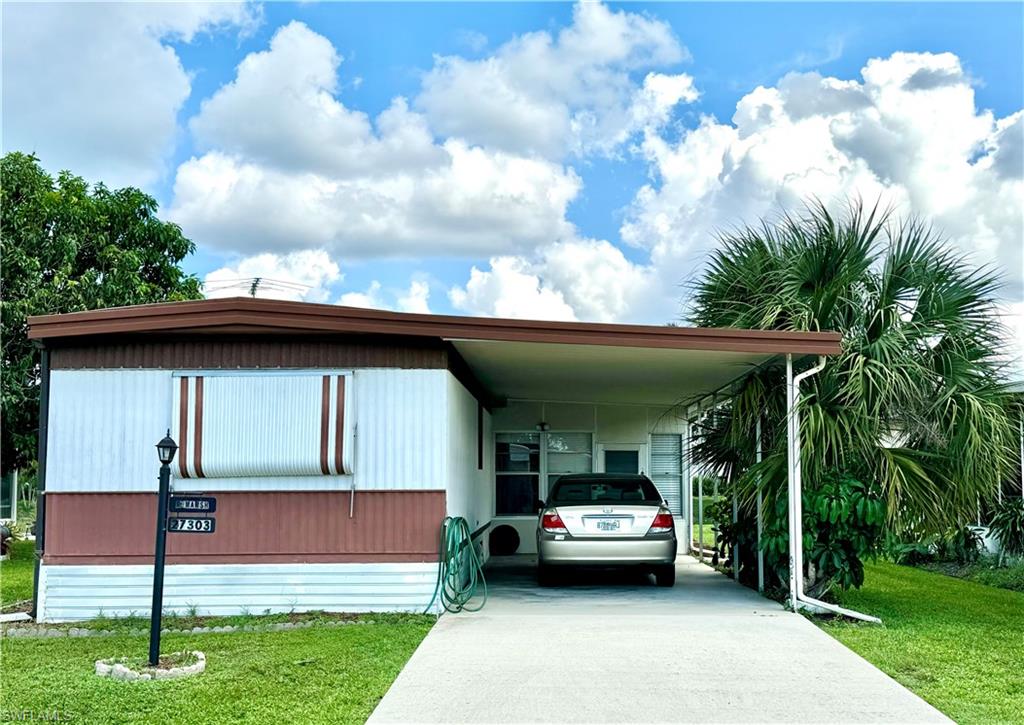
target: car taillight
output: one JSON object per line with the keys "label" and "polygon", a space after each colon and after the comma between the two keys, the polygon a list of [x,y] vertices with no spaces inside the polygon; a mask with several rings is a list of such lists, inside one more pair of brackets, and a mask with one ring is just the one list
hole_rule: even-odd
{"label": "car taillight", "polygon": [[542,515],[541,524],[542,529],[549,533],[555,533],[564,534],[569,532],[555,509],[545,511]]}
{"label": "car taillight", "polygon": [[655,517],[647,533],[666,533],[672,530],[674,525],[672,514],[667,509],[661,509]]}

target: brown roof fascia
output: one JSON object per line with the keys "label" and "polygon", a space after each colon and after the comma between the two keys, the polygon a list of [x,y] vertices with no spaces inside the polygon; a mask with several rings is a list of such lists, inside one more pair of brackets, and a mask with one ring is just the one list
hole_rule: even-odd
{"label": "brown roof fascia", "polygon": [[840,352],[840,334],[832,332],[797,332],[523,320],[403,313],[328,305],[241,297],[123,307],[29,318],[29,338],[38,340],[138,333],[259,333],[357,333],[479,340],[764,353],[783,353],[828,355]]}

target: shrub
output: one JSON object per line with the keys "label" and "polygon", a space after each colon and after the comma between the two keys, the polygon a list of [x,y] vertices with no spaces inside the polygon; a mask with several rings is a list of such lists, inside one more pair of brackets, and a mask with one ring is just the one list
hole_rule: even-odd
{"label": "shrub", "polygon": [[1024,498],[1008,498],[998,505],[990,523],[990,529],[992,533],[999,541],[1005,555],[1014,556],[1024,556]]}
{"label": "shrub", "polygon": [[[881,548],[885,509],[884,500],[875,488],[848,474],[834,473],[803,490],[803,523],[805,562],[808,569],[805,579],[809,595],[819,598],[836,585],[844,589],[862,586],[864,578],[864,561],[875,557]],[[786,580],[789,572],[787,500],[779,495],[772,505],[766,505],[762,547],[765,554],[765,563],[780,583]]]}
{"label": "shrub", "polygon": [[931,562],[951,562],[964,565],[978,561],[982,553],[982,539],[976,531],[969,527],[965,526],[949,530],[940,536],[936,535],[922,537],[911,533],[909,540],[892,540],[887,547],[887,553],[896,563],[915,566]]}
{"label": "shrub", "polygon": [[936,553],[939,560],[955,562],[961,564],[967,564],[977,561],[982,551],[982,538],[974,529],[964,526],[948,532],[938,540]]}

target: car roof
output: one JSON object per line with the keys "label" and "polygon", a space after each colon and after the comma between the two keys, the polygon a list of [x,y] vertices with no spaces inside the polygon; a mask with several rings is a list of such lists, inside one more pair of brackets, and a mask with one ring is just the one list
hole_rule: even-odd
{"label": "car roof", "polygon": [[649,480],[647,476],[642,474],[602,473],[577,473],[575,474],[566,474],[562,475],[558,478],[558,482],[567,482],[572,481],[577,482],[617,480],[618,481],[641,480]]}

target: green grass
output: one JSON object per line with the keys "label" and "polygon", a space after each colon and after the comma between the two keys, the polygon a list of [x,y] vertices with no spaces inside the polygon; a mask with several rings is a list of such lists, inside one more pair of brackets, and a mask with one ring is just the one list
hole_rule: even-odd
{"label": "green grass", "polygon": [[862,589],[843,593],[840,598],[843,605],[881,617],[883,626],[836,620],[820,623],[823,629],[959,723],[1024,722],[1024,675],[1020,666],[1024,663],[1024,594],[992,587],[910,567],[881,562],[866,566],[866,580]]}
{"label": "green grass", "polygon": [[94,660],[145,655],[148,643],[147,637],[116,636],[79,638],[13,639],[3,641],[1,712],[65,713],[79,723],[269,723],[273,722],[360,723],[366,719],[435,620],[421,615],[374,617],[375,623],[358,626],[322,627],[277,632],[188,635],[164,635],[161,651],[201,650],[207,655],[207,672],[191,678],[169,681],[123,682],[94,675]]}
{"label": "green grass", "polygon": [[32,598],[33,590],[34,560],[34,549],[35,543],[31,541],[14,541],[11,547],[10,558],[6,561],[0,562],[0,606],[5,607],[12,604]]}
{"label": "green grass", "polygon": [[[705,547],[709,549],[714,547],[716,539],[713,529],[714,524],[705,523],[703,526],[704,532],[703,542]],[[693,528],[692,542],[697,542],[699,536],[700,526],[694,523]]]}

